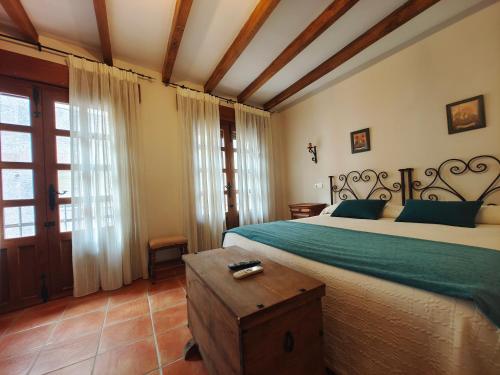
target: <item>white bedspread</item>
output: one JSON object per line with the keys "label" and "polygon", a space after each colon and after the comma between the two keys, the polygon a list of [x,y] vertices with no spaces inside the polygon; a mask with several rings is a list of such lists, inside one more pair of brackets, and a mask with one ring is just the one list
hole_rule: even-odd
{"label": "white bedspread", "polygon": [[[337,374],[407,374],[500,375],[500,331],[470,302],[441,295],[316,262],[245,238],[229,232],[224,239],[224,247],[235,245],[260,253],[273,260],[323,281],[326,285],[326,295],[323,300],[325,357],[326,365]],[[407,223],[395,223],[393,219],[367,220],[336,218],[327,215],[297,220],[302,222],[379,233],[389,234],[490,248],[500,251],[500,225],[480,225],[476,228],[463,228],[438,225]]]}

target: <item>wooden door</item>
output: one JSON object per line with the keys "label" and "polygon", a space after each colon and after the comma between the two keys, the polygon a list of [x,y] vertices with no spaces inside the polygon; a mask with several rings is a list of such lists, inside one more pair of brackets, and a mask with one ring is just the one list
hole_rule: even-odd
{"label": "wooden door", "polygon": [[45,86],[42,89],[43,107],[42,105],[44,129],[46,188],[46,211],[47,235],[49,254],[50,278],[50,293],[52,298],[70,294],[73,286],[71,234],[72,226],[70,156],[70,139],[68,93],[67,89]]}
{"label": "wooden door", "polygon": [[43,123],[40,110],[40,98],[34,86],[23,81],[0,77],[0,182],[1,198],[0,217],[1,227],[0,266],[0,310],[4,311],[38,303],[48,296],[48,284],[47,279],[48,269],[47,232],[44,227],[46,215],[45,208],[45,186],[43,134]]}
{"label": "wooden door", "polygon": [[[52,154],[56,154],[55,132],[48,131],[56,122],[56,108],[50,114],[50,106],[56,99],[63,103],[67,103],[67,90],[40,85],[31,82],[0,76],[0,312],[9,311],[42,302],[52,297],[70,293],[72,281],[67,286],[67,273],[72,271],[70,260],[68,270],[56,267],[57,262],[68,264],[67,260],[58,259],[60,252],[54,244],[61,236],[57,232],[58,212],[49,212],[48,196],[50,184],[54,181],[55,166],[49,163]],[[71,260],[71,248],[69,254]]]}
{"label": "wooden door", "polygon": [[239,226],[238,197],[238,178],[237,163],[236,132],[234,122],[223,120],[221,118],[221,143],[223,170],[224,186],[226,221],[226,228],[229,229]]}

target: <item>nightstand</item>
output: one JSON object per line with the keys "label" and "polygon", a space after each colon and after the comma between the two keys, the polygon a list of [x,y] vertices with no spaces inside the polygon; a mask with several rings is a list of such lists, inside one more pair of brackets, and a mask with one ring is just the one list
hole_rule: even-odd
{"label": "nightstand", "polygon": [[289,205],[291,216],[292,219],[296,219],[314,216],[320,215],[321,211],[328,205],[321,203],[300,203],[298,204],[293,204]]}

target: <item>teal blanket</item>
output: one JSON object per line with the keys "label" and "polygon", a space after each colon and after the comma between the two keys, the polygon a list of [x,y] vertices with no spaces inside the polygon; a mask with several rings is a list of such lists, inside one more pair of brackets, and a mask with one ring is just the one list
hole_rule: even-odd
{"label": "teal blanket", "polygon": [[232,229],[225,233],[235,233],[252,240],[319,262],[381,278],[444,295],[473,301],[477,306],[496,326],[500,328],[500,251],[490,249],[390,235],[373,233],[288,221],[280,221],[265,224],[249,225]]}

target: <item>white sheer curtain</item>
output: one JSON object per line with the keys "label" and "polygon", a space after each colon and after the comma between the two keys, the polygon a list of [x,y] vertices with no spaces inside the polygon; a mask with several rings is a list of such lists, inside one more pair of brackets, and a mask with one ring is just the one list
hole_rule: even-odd
{"label": "white sheer curtain", "polygon": [[72,210],[73,226],[72,237],[74,288],[74,296],[81,296],[95,292],[100,287],[105,290],[116,289],[138,277],[147,277],[146,246],[146,232],[144,214],[140,200],[139,158],[140,138],[138,129],[139,89],[136,75],[100,64],[69,56],[69,76],[72,196]]}
{"label": "white sheer curtain", "polygon": [[237,167],[238,171],[239,213],[239,224],[244,225],[261,223],[275,220],[276,214],[276,206],[274,185],[272,176],[273,172],[272,136],[270,120],[270,113],[236,103],[235,108],[236,134],[238,158]]}
{"label": "white sheer curtain", "polygon": [[219,105],[218,99],[212,96],[186,89],[178,88],[177,93],[178,110],[184,149],[183,201],[186,207],[185,222],[185,228],[189,241],[188,245],[191,252],[215,248],[220,246],[225,219],[222,165],[220,143],[220,128]]}

